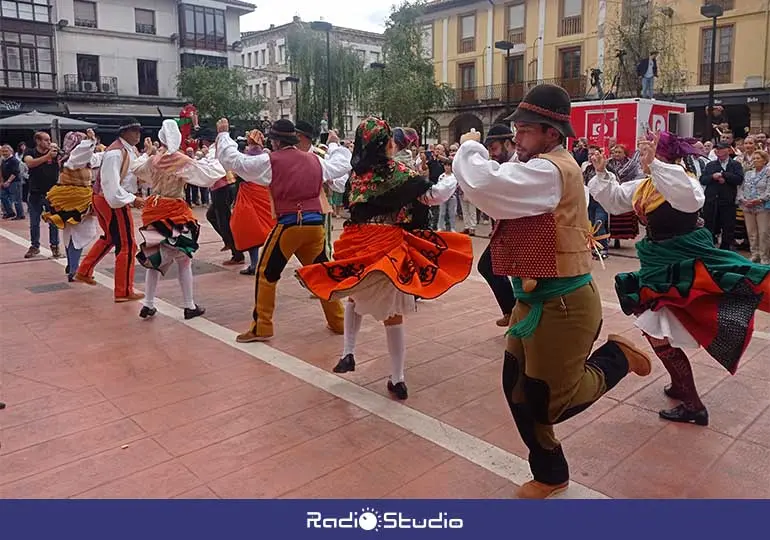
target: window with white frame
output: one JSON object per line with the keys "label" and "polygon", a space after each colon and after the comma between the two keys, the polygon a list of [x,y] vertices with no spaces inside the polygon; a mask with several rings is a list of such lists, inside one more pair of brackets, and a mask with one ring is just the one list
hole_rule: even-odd
{"label": "window with white frame", "polygon": [[91,1],[78,0],[74,0],[74,10],[75,26],[84,27],[96,28],[97,24],[96,3]]}
{"label": "window with white frame", "polygon": [[422,52],[425,58],[433,58],[433,25],[429,24],[422,27],[421,38],[421,42]]}

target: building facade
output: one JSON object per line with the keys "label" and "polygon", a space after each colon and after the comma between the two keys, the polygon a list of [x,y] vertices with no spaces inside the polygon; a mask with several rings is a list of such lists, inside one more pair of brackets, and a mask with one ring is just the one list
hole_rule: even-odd
{"label": "building facade", "polygon": [[8,0],[0,3],[0,118],[36,110],[47,113],[55,113],[59,111],[57,91],[58,89],[55,50],[55,20],[48,0]]}
{"label": "building facade", "polygon": [[[50,101],[47,111],[66,115],[96,123],[105,134],[114,131],[126,115],[136,117],[149,129],[158,129],[163,119],[177,116],[182,104],[177,94],[176,83],[180,68],[201,64],[229,66],[238,64],[240,56],[240,17],[254,10],[254,5],[236,0],[156,0],[134,0],[128,3],[117,0],[56,0],[16,0],[2,3],[3,35],[3,100],[10,101],[16,96],[31,106],[44,97]],[[12,14],[10,4],[15,4],[15,18],[6,17]]]}
{"label": "building facade", "polygon": [[[685,104],[695,113],[695,132],[706,132],[705,108],[708,102],[708,82],[710,69],[711,21],[700,14],[700,6],[716,1],[725,8],[723,16],[717,20],[716,103],[723,105],[737,126],[750,126],[753,131],[770,131],[770,2],[765,0],[435,0],[426,6],[423,22],[424,49],[434,62],[436,80],[454,89],[448,108],[433,113],[431,120],[440,126],[442,140],[458,140],[460,134],[472,127],[482,131],[503,119],[530,88],[541,81],[562,85],[574,100],[596,99],[596,91],[590,84],[591,68],[605,69],[609,63],[617,61],[606,37],[608,28],[623,18],[642,16],[650,10],[659,10],[670,19],[671,31],[681,36],[686,45],[683,52],[682,88],[675,96],[665,96]],[[498,48],[500,41],[509,41],[510,49]],[[636,66],[627,66],[633,78]],[[612,81],[604,81],[605,91]]]}
{"label": "building facade", "polygon": [[[283,117],[296,121],[296,85],[303,82],[296,83],[285,80],[291,75],[288,53],[287,40],[293,25],[302,24],[301,18],[295,16],[291,23],[278,26],[272,25],[266,30],[242,33],[243,49],[240,54],[240,64],[251,73],[248,91],[252,96],[264,98],[265,108],[260,115],[271,122]],[[358,54],[364,66],[381,62],[384,39],[381,34],[333,26],[331,33],[331,39],[351,48]],[[351,108],[345,116],[344,132],[351,133],[363,117],[359,112]]]}

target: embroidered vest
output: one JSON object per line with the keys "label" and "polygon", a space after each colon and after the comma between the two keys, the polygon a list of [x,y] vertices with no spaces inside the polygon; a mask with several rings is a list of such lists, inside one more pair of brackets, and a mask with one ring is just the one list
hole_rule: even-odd
{"label": "embroidered vest", "polygon": [[580,276],[591,272],[591,255],[588,241],[591,236],[581,170],[570,153],[563,148],[537,157],[551,161],[559,171],[562,182],[562,197],[554,211],[550,213],[510,220],[501,220],[497,222],[490,244],[493,272],[498,275],[526,278],[552,278]]}
{"label": "embroidered vest", "polygon": [[270,191],[273,203],[275,215],[279,217],[300,212],[323,212],[320,197],[322,196],[323,174],[321,165],[317,157],[312,153],[299,150],[295,148],[287,148],[270,153],[272,176]]}
{"label": "embroidered vest", "polygon": [[[120,179],[122,180],[127,174],[130,163],[130,158],[127,150],[118,137],[105,151],[105,153],[114,150],[120,150],[122,158],[120,172]],[[101,181],[101,166],[98,171],[93,188],[95,194],[102,194]]]}

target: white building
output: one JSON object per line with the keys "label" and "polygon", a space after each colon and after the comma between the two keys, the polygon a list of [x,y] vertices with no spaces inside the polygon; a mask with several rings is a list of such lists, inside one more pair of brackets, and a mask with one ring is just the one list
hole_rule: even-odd
{"label": "white building", "polygon": [[[238,65],[240,58],[240,17],[254,10],[254,5],[237,0],[133,0],[129,2],[118,0],[57,0],[51,9],[50,24],[55,28],[55,82],[60,107],[71,116],[95,122],[107,130],[119,124],[121,116],[134,116],[149,128],[159,127],[163,118],[178,116],[182,103],[177,95],[176,82],[181,68],[204,63],[211,65]],[[46,5],[49,0],[22,0]]]}
{"label": "white building", "polygon": [[[272,25],[266,30],[243,33],[241,37],[243,48],[240,54],[239,64],[251,71],[252,75],[249,81],[249,94],[255,97],[260,96],[267,101],[261,116],[273,121],[284,117],[296,121],[295,84],[285,80],[291,73],[288,57],[286,41],[293,25],[302,24],[301,18],[295,16],[292,22],[278,26]],[[331,33],[332,39],[355,50],[365,66],[382,61],[382,47],[385,39],[381,34],[334,26]],[[344,132],[351,133],[363,116],[356,111],[350,110],[345,117]]]}

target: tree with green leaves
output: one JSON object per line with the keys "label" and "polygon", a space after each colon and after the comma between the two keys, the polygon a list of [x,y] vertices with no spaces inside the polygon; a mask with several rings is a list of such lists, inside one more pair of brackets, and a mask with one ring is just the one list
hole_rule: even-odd
{"label": "tree with green leaves", "polygon": [[[655,93],[672,96],[683,91],[687,84],[687,72],[683,65],[684,51],[684,33],[677,30],[676,12],[662,2],[654,0],[631,0],[615,7],[608,15],[604,30],[608,54],[605,59],[604,82],[604,92],[610,91],[610,85],[616,75],[620,75],[619,89],[612,88],[617,96],[639,96],[641,89],[641,81],[636,72],[636,65],[653,51],[658,51],[658,77],[655,82]],[[624,61],[626,69],[622,69],[616,56],[617,51],[625,51]]]}
{"label": "tree with green leaves", "polygon": [[287,33],[287,49],[292,75],[299,79],[298,90],[298,118],[309,122],[315,126],[319,126],[322,119],[327,115],[328,89],[327,63],[331,60],[331,86],[333,118],[327,118],[330,126],[341,131],[344,126],[344,117],[355,108],[357,95],[364,68],[362,60],[351,48],[335,41],[333,35],[330,47],[330,60],[327,55],[325,34],[311,29],[309,24],[299,21]]}
{"label": "tree with green leaves", "polygon": [[256,120],[263,107],[263,102],[258,98],[249,97],[247,90],[247,75],[243,70],[236,68],[201,66],[182,69],[178,76],[177,85],[179,94],[193,103],[198,110],[201,121],[213,122],[222,117],[243,121]]}
{"label": "tree with green leaves", "polygon": [[429,111],[439,109],[445,104],[449,90],[445,85],[439,85],[435,82],[433,62],[424,54],[422,27],[420,20],[425,4],[424,0],[411,1],[405,0],[398,6],[394,6],[386,23],[384,48],[385,68],[378,70],[368,70],[362,84],[360,95],[360,107],[367,112],[384,116],[391,125],[419,126]]}

